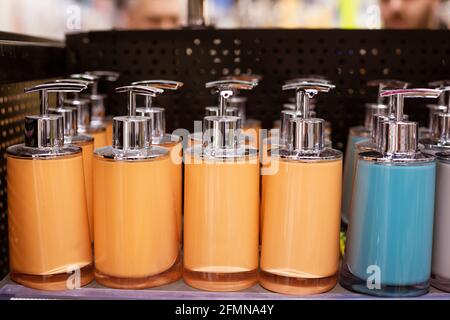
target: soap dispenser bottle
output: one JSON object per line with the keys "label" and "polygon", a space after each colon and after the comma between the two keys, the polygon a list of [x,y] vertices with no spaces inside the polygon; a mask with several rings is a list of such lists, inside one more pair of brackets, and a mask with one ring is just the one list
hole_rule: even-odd
{"label": "soap dispenser bottle", "polygon": [[182,240],[182,192],[183,188],[182,175],[182,138],[176,135],[167,133],[166,127],[165,108],[155,106],[153,102],[154,98],[166,91],[176,91],[182,88],[184,84],[182,82],[170,80],[147,80],[143,81],[135,82],[131,85],[140,86],[148,86],[164,90],[160,92],[156,92],[153,96],[145,95],[145,106],[136,109],[136,115],[150,118],[152,123],[152,145],[160,147],[168,148],[171,160],[172,160],[172,185],[173,195],[176,207],[177,225],[178,225],[179,233],[180,247]]}
{"label": "soap dispenser bottle", "polygon": [[[58,92],[57,97],[57,104],[55,108],[49,108],[49,113],[54,114],[61,115],[63,118],[65,144],[69,144],[79,146],[82,150],[84,175],[89,223],[90,237],[93,242],[93,215],[92,211],[93,201],[93,180],[92,165],[94,149],[94,138],[88,135],[78,133],[78,107],[71,104],[66,104],[65,92]],[[90,83],[82,80],[66,79],[62,79],[60,80],[56,80],[55,83],[75,84],[74,88],[76,89],[77,85],[84,85],[85,89]],[[78,92],[73,93],[78,95]]]}
{"label": "soap dispenser bottle", "polygon": [[435,174],[436,166],[434,157],[418,152],[418,123],[404,120],[403,113],[404,98],[437,98],[442,91],[430,89],[388,89],[381,92],[381,97],[392,97],[396,105],[397,114],[395,119],[384,121],[381,126],[379,151],[361,153],[357,163],[348,232],[347,248],[340,276],[340,284],[347,289],[370,295],[386,297],[410,297],[425,294],[429,289],[429,281],[431,269],[431,261],[435,196]]}
{"label": "soap dispenser bottle", "polygon": [[[262,189],[262,202],[264,221],[262,237],[260,284],[268,290],[286,294],[315,294],[329,291],[337,284],[339,265],[339,246],[342,164],[342,152],[325,147],[325,127],[324,120],[307,116],[291,119],[287,145],[271,151],[272,162],[278,162],[278,170],[275,174],[263,176]],[[284,85],[282,90],[296,90],[302,114],[310,115],[309,102],[318,92],[329,92],[335,85],[305,81],[299,81]]]}
{"label": "soap dispenser bottle", "polygon": [[431,285],[441,290],[450,292],[450,251],[449,247],[450,239],[450,210],[448,192],[450,184],[450,93],[450,87],[441,87],[442,92],[441,97],[447,96],[446,105],[441,105],[442,101],[437,105],[447,111],[435,114],[433,122],[433,132],[430,138],[425,138],[419,141],[423,147],[422,152],[431,155],[435,155],[437,159],[436,180],[436,193],[435,216],[434,229],[433,252],[431,279]]}
{"label": "soap dispenser bottle", "polygon": [[242,119],[238,117],[225,116],[225,112],[228,101],[238,90],[249,90],[256,86],[255,82],[232,80],[222,80],[206,84],[206,88],[215,88],[219,95],[219,116],[204,117],[204,126],[203,145],[188,148],[185,153],[185,197],[184,242],[184,265],[183,278],[188,285],[200,289],[212,291],[239,291],[257,284],[258,270],[259,217],[259,188],[260,182],[258,153],[257,149],[241,143]]}
{"label": "soap dispenser bottle", "polygon": [[94,157],[94,223],[95,273],[96,281],[104,286],[123,289],[141,289],[163,285],[178,280],[181,276],[181,267],[180,244],[175,200],[173,196],[172,165],[168,149],[152,145],[152,125],[149,117],[136,116],[136,95],[153,96],[162,93],[161,89],[142,86],[128,86],[115,89],[120,93],[128,93],[128,116],[115,117],[113,124],[114,131],[113,146],[96,149]]}
{"label": "soap dispenser bottle", "polygon": [[64,144],[64,125],[62,116],[49,114],[48,109],[48,94],[56,92],[77,92],[86,87],[69,83],[51,83],[36,86],[25,90],[26,93],[39,92],[41,99],[41,115],[25,116],[25,143],[7,148],[7,177],[10,271],[10,278],[14,281],[28,287],[45,290],[57,290],[74,289],[87,284],[93,280],[93,262],[89,230],[85,188],[83,173],[83,161],[81,147]]}
{"label": "soap dispenser bottle", "polygon": [[65,98],[65,105],[77,108],[78,112],[78,123],[79,133],[86,134],[94,138],[94,150],[98,148],[106,146],[112,140],[108,140],[106,126],[97,121],[93,121],[93,111],[94,105],[103,101],[104,97],[97,94],[97,87],[99,78],[95,76],[86,74],[72,74],[71,79],[80,81],[84,81],[88,83],[92,94],[84,94],[80,96],[78,93],[74,93],[71,98]]}
{"label": "soap dispenser bottle", "polygon": [[[343,197],[342,202],[342,220],[346,226],[348,223],[353,186],[355,167],[355,145],[359,142],[371,140],[372,135],[373,123],[373,117],[377,115],[384,116],[388,115],[388,107],[386,99],[382,97],[378,94],[378,99],[377,103],[368,103],[364,106],[366,107],[364,125],[350,128],[347,144],[345,152],[343,182],[343,188],[342,193]],[[372,80],[367,83],[367,87],[373,87],[378,88],[378,93],[385,87],[396,88],[406,88],[409,84],[409,83],[397,80]]]}

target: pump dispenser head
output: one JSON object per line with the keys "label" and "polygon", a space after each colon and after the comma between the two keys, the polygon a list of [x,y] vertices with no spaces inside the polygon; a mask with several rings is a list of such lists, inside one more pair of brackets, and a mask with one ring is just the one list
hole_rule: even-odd
{"label": "pump dispenser head", "polygon": [[64,118],[60,115],[49,114],[49,93],[76,93],[86,89],[86,84],[77,83],[52,82],[25,89],[25,93],[39,92],[41,101],[40,110],[40,115],[28,116],[25,117],[25,146],[35,148],[59,148],[64,146]]}
{"label": "pump dispenser head", "polygon": [[[324,120],[310,117],[310,99],[314,98],[319,92],[328,93],[330,90],[335,88],[335,86],[331,84],[322,82],[313,82],[301,80],[300,81],[287,83],[281,88],[285,91],[290,90],[296,90],[296,108],[295,112],[297,116],[290,119],[289,123],[287,139],[287,146],[290,151],[294,151],[298,153],[320,153],[324,148],[324,138],[325,140]],[[284,119],[286,125],[286,119]]]}
{"label": "pump dispenser head", "polygon": [[387,88],[396,89],[406,89],[410,84],[406,82],[398,80],[390,79],[384,79],[380,80],[372,80],[367,83],[367,87],[373,87],[378,88],[378,98],[376,103],[367,103],[364,124],[365,128],[371,131],[371,136],[374,141],[378,139],[378,130],[380,121],[384,121],[386,117],[395,112],[390,105],[389,98],[381,97],[381,93],[383,89]]}
{"label": "pump dispenser head", "polygon": [[[71,142],[73,137],[78,136],[78,128],[80,116],[80,112],[84,116],[86,116],[82,113],[89,112],[88,104],[85,108],[81,107],[76,103],[77,99],[71,100],[66,100],[66,92],[57,92],[57,104],[55,108],[50,108],[49,112],[53,114],[57,114],[63,116],[64,126],[64,134],[66,138],[67,142]],[[48,83],[62,83],[79,85],[83,85],[87,88],[92,82],[84,80],[78,79],[59,79]],[[79,97],[79,92],[73,92],[74,97]],[[90,120],[90,114],[89,117]]]}
{"label": "pump dispenser head", "polygon": [[[450,86],[445,87],[439,86],[438,90],[442,91],[439,102],[439,106],[443,107],[442,112],[438,113],[433,116],[432,139],[438,143],[438,145],[449,147],[450,145]],[[445,97],[443,102],[441,97]]]}
{"label": "pump dispenser head", "polygon": [[418,122],[404,121],[404,98],[437,98],[441,95],[441,90],[433,89],[384,89],[381,93],[382,98],[390,98],[392,106],[395,108],[395,117],[392,119],[381,123],[380,132],[380,137],[378,145],[380,153],[389,157],[396,156],[407,158],[413,156],[418,153]]}
{"label": "pump dispenser head", "polygon": [[137,115],[145,117],[148,117],[152,119],[152,132],[153,139],[161,139],[166,132],[165,109],[160,107],[155,107],[153,104],[153,98],[166,91],[174,91],[178,90],[183,87],[184,84],[181,82],[169,80],[146,80],[132,83],[133,86],[148,86],[154,88],[162,89],[161,93],[155,92],[154,96],[146,95],[145,98],[145,108],[136,108]]}
{"label": "pump dispenser head", "polygon": [[240,133],[242,126],[242,119],[239,117],[225,115],[229,100],[238,90],[252,90],[257,84],[257,82],[238,80],[221,80],[207,83],[205,88],[213,88],[219,96],[218,111],[218,116],[208,116],[204,118],[204,130],[203,144],[204,148],[210,150],[237,149],[240,145]]}
{"label": "pump dispenser head", "polygon": [[105,105],[106,95],[99,93],[99,86],[100,82],[104,81],[111,82],[115,82],[119,77],[119,73],[107,71],[91,71],[72,76],[73,78],[77,78],[83,80],[91,80],[92,84],[90,86],[90,94],[83,96],[89,99],[90,103],[91,124],[95,126],[102,126],[104,121],[105,115]]}
{"label": "pump dispenser head", "polygon": [[128,116],[116,117],[113,120],[113,148],[126,151],[130,150],[143,149],[150,147],[152,142],[152,126],[150,118],[136,115],[136,95],[150,96],[154,97],[164,91],[157,88],[142,86],[126,86],[117,88],[115,92],[128,94]]}
{"label": "pump dispenser head", "polygon": [[[236,108],[239,110],[239,114],[244,124],[247,120],[246,110],[248,98],[240,95],[238,89],[233,96],[229,100],[228,104],[230,108]],[[257,86],[262,79],[262,76],[254,74],[242,74],[240,75],[231,75],[223,78],[222,80],[231,80],[244,81],[256,83]]]}

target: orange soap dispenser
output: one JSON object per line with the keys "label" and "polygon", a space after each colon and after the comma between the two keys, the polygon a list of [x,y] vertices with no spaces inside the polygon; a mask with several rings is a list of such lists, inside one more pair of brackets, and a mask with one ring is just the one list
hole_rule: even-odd
{"label": "orange soap dispenser", "polygon": [[113,126],[114,130],[113,146],[97,149],[94,158],[94,221],[95,277],[98,283],[112,288],[133,289],[141,289],[163,285],[178,280],[181,276],[181,266],[180,245],[176,205],[173,194],[172,165],[168,149],[152,145],[152,133],[151,118],[136,116],[136,95],[153,96],[162,93],[162,89],[140,86],[129,86],[116,89],[121,93],[129,93],[128,116],[114,118]]}
{"label": "orange soap dispenser", "polygon": [[90,242],[84,178],[83,177],[83,161],[81,147],[64,144],[64,126],[62,116],[49,114],[48,109],[48,93],[59,92],[78,92],[86,86],[69,83],[49,83],[26,89],[25,93],[40,92],[41,98],[41,115],[25,116],[25,143],[7,148],[7,174],[10,270],[10,276],[12,280],[28,287],[47,290],[56,290],[73,289],[87,284],[93,280],[92,251]]}
{"label": "orange soap dispenser", "polygon": [[225,116],[227,102],[237,90],[252,89],[257,83],[246,81],[226,80],[209,83],[205,87],[215,89],[219,94],[219,116],[204,117],[203,144],[189,148],[185,151],[185,196],[184,241],[184,267],[183,276],[186,283],[195,288],[212,291],[236,291],[250,287],[256,283],[258,274],[259,202],[259,162],[257,149],[241,143],[241,117]]}
{"label": "orange soap dispenser", "polygon": [[272,174],[263,176],[262,189],[262,202],[264,222],[262,237],[260,284],[268,290],[288,294],[315,294],[330,290],[337,284],[339,264],[339,244],[342,164],[342,152],[325,147],[325,127],[324,120],[310,117],[309,102],[318,92],[326,92],[335,87],[330,84],[305,81],[288,83],[282,90],[297,90],[297,103],[300,107],[302,117],[293,118],[290,122],[287,144],[279,149],[271,149],[271,166],[279,169]]}

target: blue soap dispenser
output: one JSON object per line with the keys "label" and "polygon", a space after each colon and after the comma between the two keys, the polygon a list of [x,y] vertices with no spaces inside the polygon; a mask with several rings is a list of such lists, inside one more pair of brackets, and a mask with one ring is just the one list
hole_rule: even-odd
{"label": "blue soap dispenser", "polygon": [[[365,105],[366,109],[365,116],[364,125],[350,128],[344,159],[343,189],[342,190],[342,220],[346,226],[348,223],[354,178],[355,164],[355,145],[360,142],[370,141],[373,136],[373,119],[375,115],[388,116],[388,107],[386,99],[379,95],[377,103],[368,103]],[[380,92],[384,87],[397,88],[405,88],[410,84],[405,82],[397,80],[372,80],[367,83],[367,87],[377,87]]]}
{"label": "blue soap dispenser", "polygon": [[350,290],[370,295],[386,297],[411,297],[428,293],[431,270],[436,165],[434,156],[422,154],[418,148],[418,123],[404,120],[403,108],[404,98],[437,98],[442,91],[433,89],[386,89],[381,92],[381,97],[390,97],[396,108],[396,118],[381,122],[378,151],[360,153],[355,173],[354,192],[351,205],[347,237],[347,248],[340,276],[341,285]]}

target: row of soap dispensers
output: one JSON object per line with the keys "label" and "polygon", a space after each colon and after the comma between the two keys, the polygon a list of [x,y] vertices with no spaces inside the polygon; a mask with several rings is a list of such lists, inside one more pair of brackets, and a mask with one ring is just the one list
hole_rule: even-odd
{"label": "row of soap dispensers", "polygon": [[[95,278],[98,283],[112,288],[139,289],[164,285],[182,278],[191,287],[213,291],[238,291],[258,283],[272,291],[289,294],[314,294],[329,291],[337,284],[339,276],[339,238],[341,211],[342,153],[328,146],[324,120],[313,117],[312,100],[319,92],[329,92],[335,86],[320,77],[289,80],[282,89],[296,91],[294,110],[282,110],[281,133],[266,140],[269,150],[270,163],[263,164],[262,191],[260,196],[260,165],[258,150],[246,134],[241,134],[243,118],[229,103],[242,90],[251,90],[260,80],[253,76],[224,79],[205,85],[219,93],[218,107],[208,109],[203,124],[203,137],[190,136],[190,147],[184,150],[184,211],[182,203],[182,161],[173,161],[182,151],[182,138],[165,133],[164,109],[152,105],[152,99],[167,90],[178,90],[183,84],[173,81],[145,81],[118,88],[116,92],[128,94],[128,116],[114,117],[112,146],[99,146],[96,133],[106,133],[100,111],[99,124],[90,119],[95,105],[100,109],[106,97],[97,93],[98,80],[115,80],[117,75],[105,72],[93,72],[47,83],[25,90],[41,93],[41,115],[25,117],[25,143],[7,149],[7,162],[10,275],[11,279],[26,286],[47,290],[58,290],[86,285]],[[419,151],[418,126],[403,114],[403,98],[438,98],[447,88],[443,82],[438,89],[408,89],[400,81],[382,81],[377,83],[380,88],[380,101],[368,108],[367,129],[353,129],[351,133],[377,128],[374,139],[366,142],[351,170],[353,178],[347,251],[340,274],[340,284],[351,290],[378,296],[412,296],[426,293],[429,288],[433,231],[436,158]],[[445,194],[437,192],[437,221],[433,267],[434,285],[448,290],[450,263],[445,227],[450,223],[450,213],[439,202],[445,202]],[[445,154],[438,153],[438,169],[443,177],[450,174]],[[438,130],[449,130],[443,119],[450,116],[446,113],[436,113]],[[58,93],[57,106],[50,109],[48,95],[51,91]],[[136,108],[137,96],[145,96],[145,108]],[[437,131],[427,140],[441,147],[441,141],[434,143]],[[79,96],[89,86],[93,90],[89,96]],[[245,99],[237,97],[234,102],[241,103]]]}

